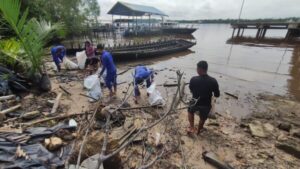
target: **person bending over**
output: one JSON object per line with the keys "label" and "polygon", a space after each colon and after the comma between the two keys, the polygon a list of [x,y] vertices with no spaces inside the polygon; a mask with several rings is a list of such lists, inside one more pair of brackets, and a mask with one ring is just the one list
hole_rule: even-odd
{"label": "person bending over", "polygon": [[[102,69],[100,73],[99,72],[99,77],[101,77],[105,71],[106,69],[106,74],[107,74],[105,78],[105,83],[110,92],[110,96],[112,96],[116,94],[117,90],[117,82],[116,80],[117,76],[116,71],[116,67],[114,63],[112,55],[108,52],[109,51],[104,50],[104,46],[100,44],[96,46],[98,50],[101,54],[101,58],[100,59],[102,63]],[[115,89],[113,90],[112,91],[112,86]]]}
{"label": "person bending over", "polygon": [[57,68],[58,72],[62,71],[61,70],[61,63],[63,62],[63,58],[64,58],[66,54],[66,50],[64,46],[60,45],[59,46],[55,46],[51,48],[51,54],[54,62]]}
{"label": "person bending over", "polygon": [[204,124],[207,119],[212,106],[211,105],[211,99],[213,94],[216,98],[220,96],[219,86],[217,80],[207,74],[208,66],[207,62],[205,61],[200,61],[197,65],[197,70],[198,76],[195,76],[191,78],[189,86],[190,90],[192,94],[193,98],[190,103],[188,110],[188,120],[190,125],[188,129],[188,133],[194,133],[196,132],[196,128],[194,126],[194,113],[199,113],[200,119],[198,127],[197,134],[198,134],[202,131]]}
{"label": "person bending over", "polygon": [[[144,84],[143,83],[145,80],[146,82],[146,87],[149,88],[153,81],[153,74],[152,70],[151,70],[144,66],[138,66],[135,68],[134,77],[134,89],[135,103],[138,104],[138,97],[140,97],[140,93],[138,85]],[[147,94],[148,96],[148,93]]]}

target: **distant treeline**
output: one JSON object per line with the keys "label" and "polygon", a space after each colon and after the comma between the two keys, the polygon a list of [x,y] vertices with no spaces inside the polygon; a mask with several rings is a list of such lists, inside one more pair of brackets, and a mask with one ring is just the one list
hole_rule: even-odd
{"label": "distant treeline", "polygon": [[[237,19],[205,19],[201,20],[171,20],[181,23],[190,23],[194,24],[201,23],[212,23],[210,24],[217,23],[222,23],[226,24],[235,23],[239,20]],[[283,18],[275,19],[271,18],[259,19],[241,19],[240,22],[300,22],[300,18],[298,17],[291,17],[287,18]]]}

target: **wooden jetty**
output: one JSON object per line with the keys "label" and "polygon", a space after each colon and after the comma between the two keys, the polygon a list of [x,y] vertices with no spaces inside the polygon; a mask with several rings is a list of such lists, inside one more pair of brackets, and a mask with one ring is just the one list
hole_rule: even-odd
{"label": "wooden jetty", "polygon": [[[298,22],[289,23],[285,22],[281,23],[271,23],[248,22],[250,23],[244,22],[240,22],[242,23],[232,23],[231,26],[233,29],[232,38],[235,37],[243,37],[243,36],[245,29],[257,29],[256,38],[257,39],[261,39],[265,38],[265,37],[267,30],[272,29],[286,29],[287,31],[285,38],[286,39],[292,39],[296,37],[300,37],[300,23]],[[235,35],[236,30],[237,30],[237,34]]]}

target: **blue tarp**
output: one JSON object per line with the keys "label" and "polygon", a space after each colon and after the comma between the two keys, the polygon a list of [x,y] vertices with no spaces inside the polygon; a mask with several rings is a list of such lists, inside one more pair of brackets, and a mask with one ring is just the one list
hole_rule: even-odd
{"label": "blue tarp", "polygon": [[108,14],[115,15],[132,16],[137,16],[152,15],[167,16],[166,14],[154,7],[141,5],[134,4],[121,2],[117,2],[108,13]]}

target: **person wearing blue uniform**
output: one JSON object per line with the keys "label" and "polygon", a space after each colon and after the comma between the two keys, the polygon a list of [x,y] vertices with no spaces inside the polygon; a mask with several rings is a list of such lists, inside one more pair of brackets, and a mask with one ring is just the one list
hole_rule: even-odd
{"label": "person wearing blue uniform", "polygon": [[[134,77],[134,89],[135,103],[138,103],[138,100],[137,100],[140,95],[140,93],[138,85],[144,84],[143,83],[145,80],[146,82],[146,86],[147,88],[150,87],[153,81],[153,71],[149,69],[145,66],[138,66],[135,68]],[[147,94],[148,96],[148,93]]]}
{"label": "person wearing blue uniform", "polygon": [[51,53],[53,60],[54,61],[57,68],[58,72],[60,72],[61,68],[60,64],[63,62],[63,58],[64,58],[66,54],[66,50],[64,46],[60,45],[59,46],[55,46],[51,48]]}
{"label": "person wearing blue uniform", "polygon": [[[102,69],[99,75],[100,78],[106,70],[106,72],[105,83],[108,88],[110,91],[110,96],[115,95],[117,91],[117,84],[116,80],[117,76],[116,71],[116,67],[114,63],[113,58],[111,54],[105,50],[103,45],[99,44],[98,46],[97,44],[97,49],[102,53],[100,59],[102,63]],[[113,86],[114,90],[113,92],[112,88]]]}

